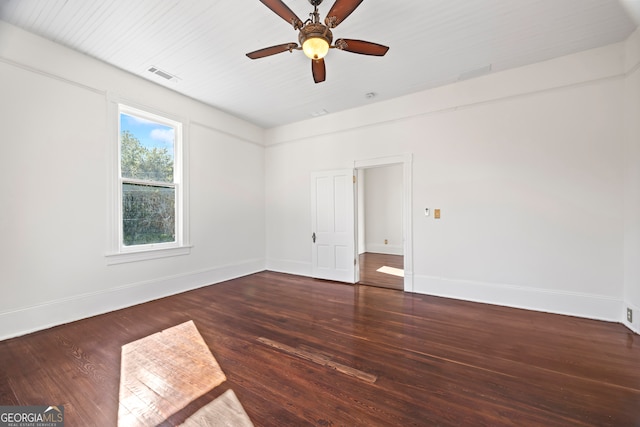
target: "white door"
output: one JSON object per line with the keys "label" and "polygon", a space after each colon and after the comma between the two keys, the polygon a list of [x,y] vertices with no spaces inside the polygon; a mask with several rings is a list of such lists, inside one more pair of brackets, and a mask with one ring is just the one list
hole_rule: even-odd
{"label": "white door", "polygon": [[353,169],[312,173],[311,179],[312,253],[312,276],[317,278],[351,283],[355,283],[355,249],[354,186]]}

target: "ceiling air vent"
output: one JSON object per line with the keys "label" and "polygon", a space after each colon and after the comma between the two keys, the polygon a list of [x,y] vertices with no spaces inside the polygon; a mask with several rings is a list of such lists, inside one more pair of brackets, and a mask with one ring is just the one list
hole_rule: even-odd
{"label": "ceiling air vent", "polygon": [[322,110],[315,111],[309,114],[313,117],[317,117],[322,116],[328,114],[328,111],[325,109],[320,109]]}
{"label": "ceiling air vent", "polygon": [[491,73],[492,69],[492,64],[490,64],[485,66],[465,72],[459,75],[458,80],[459,81],[467,80],[470,79],[478,77]]}
{"label": "ceiling air vent", "polygon": [[169,81],[177,81],[178,79],[177,77],[162,70],[154,66],[151,67],[147,70],[152,73]]}

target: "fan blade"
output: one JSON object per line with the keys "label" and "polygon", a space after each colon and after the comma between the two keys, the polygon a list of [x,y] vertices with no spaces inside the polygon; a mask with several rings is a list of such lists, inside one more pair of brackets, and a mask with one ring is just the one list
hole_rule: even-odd
{"label": "fan blade", "polygon": [[312,60],[312,70],[313,76],[315,83],[319,83],[325,81],[326,75],[326,69],[324,60],[323,58],[318,60]]}
{"label": "fan blade", "polygon": [[280,0],[260,0],[262,3],[282,18],[289,23],[293,25],[294,29],[300,29],[303,25],[303,23],[291,9],[285,4]]}
{"label": "fan blade", "polygon": [[363,0],[336,0],[336,1],[327,14],[325,20],[325,24],[331,28],[335,28],[343,21],[361,4]]}
{"label": "fan blade", "polygon": [[251,59],[257,59],[287,51],[291,51],[299,46],[295,43],[288,43],[264,48],[247,54],[245,55]]}
{"label": "fan blade", "polygon": [[384,56],[389,49],[389,47],[375,43],[360,40],[346,39],[339,39],[335,41],[335,45],[338,49],[354,53],[377,56]]}

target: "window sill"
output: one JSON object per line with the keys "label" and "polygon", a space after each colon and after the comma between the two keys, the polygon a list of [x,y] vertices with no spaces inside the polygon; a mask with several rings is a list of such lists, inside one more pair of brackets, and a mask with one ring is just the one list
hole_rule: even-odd
{"label": "window sill", "polygon": [[107,265],[111,265],[134,262],[177,256],[188,255],[192,247],[193,246],[184,246],[168,248],[144,250],[144,251],[120,253],[106,254],[106,261]]}

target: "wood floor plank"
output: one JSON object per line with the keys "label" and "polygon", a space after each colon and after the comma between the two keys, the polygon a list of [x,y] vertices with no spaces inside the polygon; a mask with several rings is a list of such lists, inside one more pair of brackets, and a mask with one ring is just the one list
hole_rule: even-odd
{"label": "wood floor plank", "polygon": [[257,337],[258,341],[273,348],[275,348],[284,352],[318,364],[322,366],[326,366],[336,370],[337,371],[370,383],[375,383],[377,377],[373,375],[347,365],[333,361],[331,356],[330,358],[325,354],[319,353],[313,349],[294,348],[263,337]]}
{"label": "wood floor plank", "polygon": [[[180,408],[149,396],[171,393],[170,381],[162,383],[164,374],[150,368],[148,391],[122,417],[142,425],[177,425],[227,390],[233,390],[255,426],[348,425],[377,426],[397,425],[588,426],[640,425],[640,339],[621,325],[406,293],[377,287],[354,286],[271,272],[263,272],[21,337],[0,342],[0,405],[63,403],[68,426],[116,425],[119,407],[127,403],[119,401],[122,346],[192,320],[228,380]],[[260,337],[375,376],[376,382],[367,382],[258,342]],[[181,344],[161,350],[167,353],[181,352]],[[187,382],[177,382],[175,387],[188,387]]]}

